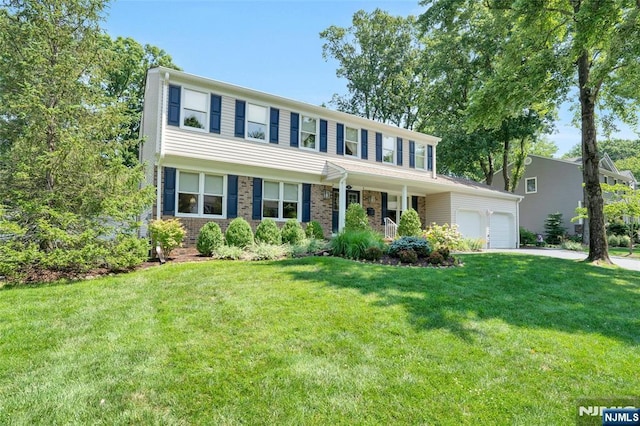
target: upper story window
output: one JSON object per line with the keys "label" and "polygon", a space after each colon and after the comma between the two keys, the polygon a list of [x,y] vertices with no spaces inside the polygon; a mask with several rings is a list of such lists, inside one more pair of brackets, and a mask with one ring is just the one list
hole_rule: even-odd
{"label": "upper story window", "polygon": [[603,176],[603,183],[608,184],[608,178],[607,176]]}
{"label": "upper story window", "polygon": [[384,163],[395,164],[395,154],[396,140],[394,137],[383,135],[382,158]]}
{"label": "upper story window", "polygon": [[178,171],[177,178],[178,182],[177,187],[177,214],[180,215],[208,216],[223,217],[224,193],[224,177],[220,176],[194,172],[184,172]]}
{"label": "upper story window", "polygon": [[246,137],[249,139],[261,141],[267,141],[268,108],[266,107],[248,103],[247,120],[247,132]]}
{"label": "upper story window", "polygon": [[416,144],[415,147],[415,164],[416,168],[421,169],[426,169],[426,146],[422,144]]}
{"label": "upper story window", "polygon": [[200,92],[185,88],[183,91],[184,99],[182,109],[182,127],[205,130],[208,110],[208,96],[206,93]]}
{"label": "upper story window", "polygon": [[287,183],[268,181],[264,181],[263,185],[262,214],[262,218],[271,218],[280,220],[291,219],[298,219],[300,216],[300,209],[301,205],[300,200],[300,185]]}
{"label": "upper story window", "polygon": [[316,150],[317,148],[318,120],[314,118],[302,115],[301,118],[301,146],[305,148]]}
{"label": "upper story window", "polygon": [[530,178],[526,178],[525,181],[525,193],[528,194],[533,193],[537,193],[537,177],[534,177]]}
{"label": "upper story window", "polygon": [[358,150],[359,144],[359,132],[356,128],[346,127],[345,130],[345,155],[357,157],[359,156]]}

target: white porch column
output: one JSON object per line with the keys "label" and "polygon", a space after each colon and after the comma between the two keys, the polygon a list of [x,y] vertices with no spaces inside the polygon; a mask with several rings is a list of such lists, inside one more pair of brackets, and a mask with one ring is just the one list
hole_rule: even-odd
{"label": "white porch column", "polygon": [[347,175],[345,174],[339,182],[339,201],[338,224],[338,232],[340,232],[344,229],[345,225],[346,205],[346,187]]}
{"label": "white porch column", "polygon": [[408,196],[407,187],[405,184],[402,189],[402,194],[401,209],[403,213],[407,210],[408,205],[407,200]]}

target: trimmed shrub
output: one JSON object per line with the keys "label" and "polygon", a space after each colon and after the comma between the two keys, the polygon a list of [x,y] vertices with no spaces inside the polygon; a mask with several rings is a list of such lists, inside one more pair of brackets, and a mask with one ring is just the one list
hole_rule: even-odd
{"label": "trimmed shrub", "polygon": [[451,250],[458,250],[462,245],[463,239],[462,235],[455,224],[451,226],[447,224],[440,226],[433,222],[423,233],[423,237],[426,238],[432,248],[436,249],[441,247],[445,247]]}
{"label": "trimmed shrub", "polygon": [[152,242],[153,247],[160,246],[161,249],[165,257],[168,258],[173,250],[181,246],[186,233],[185,229],[178,219],[169,219],[165,220],[159,219],[150,221],[149,226],[149,232]]}
{"label": "trimmed shrub", "polygon": [[615,235],[619,236],[624,235],[628,235],[629,231],[629,226],[625,223],[622,221],[618,220],[608,224],[607,229],[607,234],[610,235]]}
{"label": "trimmed shrub", "polygon": [[469,251],[474,252],[481,251],[484,246],[484,240],[480,238],[464,238],[460,246],[457,250],[462,251]]}
{"label": "trimmed shrub", "polygon": [[208,222],[200,229],[196,243],[196,247],[199,253],[206,256],[211,256],[215,250],[224,244],[224,238],[220,226],[214,222]]}
{"label": "trimmed shrub", "polygon": [[448,260],[450,257],[450,251],[449,249],[445,247],[442,247],[436,250],[436,252],[440,254],[443,258],[444,260]]}
{"label": "trimmed shrub", "polygon": [[608,246],[611,247],[619,247],[620,245],[620,239],[618,236],[614,235],[610,235],[607,240],[608,242]]}
{"label": "trimmed shrub", "polygon": [[371,246],[366,249],[364,253],[364,259],[371,261],[378,261],[382,258],[383,250],[379,247],[375,246]]}
{"label": "trimmed shrub", "polygon": [[225,239],[228,246],[236,246],[234,247],[244,248],[253,244],[254,240],[253,234],[249,224],[243,217],[237,217],[230,222],[225,234]]}
{"label": "trimmed shrub", "polygon": [[282,239],[281,232],[276,223],[274,219],[268,218],[261,221],[261,223],[257,226],[255,236],[255,241],[261,243],[273,245],[279,245],[282,243]]}
{"label": "trimmed shrub", "polygon": [[631,241],[629,236],[625,235],[619,237],[619,247],[629,247]]}
{"label": "trimmed shrub", "polygon": [[429,255],[428,260],[427,258],[429,264],[434,265],[442,265],[444,262],[446,258],[438,251],[434,251]]}
{"label": "trimmed shrub", "polygon": [[142,239],[135,236],[130,236],[120,235],[117,238],[113,247],[108,252],[105,257],[105,262],[109,270],[127,270],[139,265],[149,258],[149,243],[146,239]]}
{"label": "trimmed shrub", "polygon": [[360,204],[356,203],[351,203],[347,209],[345,215],[345,231],[365,231],[370,229],[367,215],[365,210]]}
{"label": "trimmed shrub", "polygon": [[422,232],[422,225],[418,213],[414,209],[410,208],[403,212],[400,219],[397,232],[399,236],[420,236]]}
{"label": "trimmed shrub", "polygon": [[525,227],[520,227],[519,229],[520,241],[521,245],[535,245],[537,241],[537,237],[535,233],[524,228]]}
{"label": "trimmed shrub", "polygon": [[287,243],[293,245],[301,243],[305,238],[305,234],[300,224],[297,220],[293,219],[289,219],[282,228],[281,233],[283,243]]}
{"label": "trimmed shrub", "polygon": [[389,254],[395,257],[399,257],[398,252],[405,250],[413,250],[418,257],[422,258],[426,257],[430,254],[431,250],[430,244],[425,238],[419,237],[410,236],[406,236],[395,240],[390,244],[389,249]]}
{"label": "trimmed shrub", "polygon": [[306,231],[306,237],[310,239],[320,239],[320,240],[324,239],[324,232],[322,227],[320,223],[316,221],[312,221],[307,224]]}
{"label": "trimmed shrub", "polygon": [[397,256],[402,263],[406,263],[413,264],[417,262],[418,258],[418,254],[412,249],[405,249],[397,252]]}
{"label": "trimmed shrub", "polygon": [[332,239],[330,244],[332,255],[354,259],[360,259],[364,258],[366,250],[371,247],[377,247],[381,250],[383,250],[384,242],[381,235],[371,230],[359,231],[347,231],[345,230]]}

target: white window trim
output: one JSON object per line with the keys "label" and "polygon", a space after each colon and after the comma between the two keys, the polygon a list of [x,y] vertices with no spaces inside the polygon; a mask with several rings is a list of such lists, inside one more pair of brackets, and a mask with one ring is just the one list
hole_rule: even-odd
{"label": "white window trim", "polygon": [[[226,219],[227,186],[227,175],[223,175],[212,173],[189,170],[182,170],[178,169],[176,174],[175,197],[174,196],[175,208],[175,217],[200,217],[205,218]],[[180,190],[179,192],[180,174],[182,173],[191,173],[199,175],[198,209],[198,213],[186,213],[178,212],[179,204],[179,198]],[[204,214],[204,191],[205,175],[223,177],[222,211],[222,215]]]}
{"label": "white window trim", "polygon": [[[382,139],[382,163],[384,164],[395,165],[397,161],[397,138],[392,136],[383,134]],[[386,161],[385,160],[385,151],[384,142],[385,138],[391,138],[393,141],[392,147],[393,145],[392,153],[393,151],[392,158],[392,162]]]}
{"label": "white window trim", "polygon": [[[245,128],[245,139],[251,141],[263,143],[268,143],[270,136],[269,132],[270,130],[270,106],[251,101],[246,101]],[[249,116],[248,112],[250,104],[255,106],[262,107],[266,109],[265,124],[265,140],[250,137],[248,133],[249,131]]]}
{"label": "white window trim", "polygon": [[[182,129],[204,133],[209,133],[210,108],[211,108],[210,102],[211,93],[198,88],[187,86],[181,86],[180,117],[179,127]],[[185,90],[202,93],[206,96],[205,109],[204,128],[198,128],[184,125],[185,113],[185,103],[186,97]]]}
{"label": "white window trim", "polygon": [[[538,191],[537,177],[528,177],[530,178],[525,178],[524,186],[525,192],[525,194],[530,194],[537,193]],[[528,188],[528,181],[530,180],[534,180],[535,184],[535,190],[533,191],[529,191]]]}
{"label": "white window trim", "polygon": [[[277,222],[285,222],[294,218],[287,218],[283,217],[284,211],[283,205],[286,200],[284,200],[284,184],[296,185],[298,188],[298,195],[296,216],[295,220],[301,223],[302,213],[302,185],[299,183],[290,182],[286,182],[274,180],[265,179],[262,183],[262,193],[263,195],[261,201],[261,216],[262,220],[267,219],[272,219]],[[265,217],[264,214],[264,186],[267,182],[279,184],[279,189],[278,210],[279,214],[277,218],[273,217]],[[274,201],[276,200],[269,199],[268,200]]]}
{"label": "white window trim", "polygon": [[[315,152],[319,152],[320,138],[320,118],[315,116],[299,113],[299,148],[302,149]],[[302,126],[304,117],[316,120],[315,143],[315,148],[308,148],[303,145],[303,140],[302,133],[303,135],[303,130]]]}
{"label": "white window trim", "polygon": [[[351,158],[358,158],[358,160],[361,156],[361,145],[360,141],[361,129],[358,128],[345,125],[344,128],[344,156]],[[357,131],[356,132],[357,140],[355,141],[356,145],[356,155],[353,155],[347,154],[347,129],[349,128]],[[353,141],[348,141],[351,142],[355,142]]]}

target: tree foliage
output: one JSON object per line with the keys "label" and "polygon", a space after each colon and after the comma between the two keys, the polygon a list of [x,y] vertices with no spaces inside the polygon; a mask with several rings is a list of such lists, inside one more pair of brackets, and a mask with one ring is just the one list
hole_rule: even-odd
{"label": "tree foliage", "polygon": [[324,39],[323,56],[326,60],[330,58],[335,59],[339,64],[336,75],[347,79],[348,96],[334,95],[332,102],[339,110],[383,122],[411,129],[416,125],[419,114],[419,108],[423,105],[422,96],[422,73],[420,59],[420,44],[414,16],[404,17],[393,16],[377,8],[371,14],[361,10],[354,14],[351,28],[332,26],[321,32],[320,37]]}
{"label": "tree foliage", "polygon": [[[493,74],[474,95],[470,104],[473,128],[499,125],[505,117],[517,115],[533,101],[541,105],[564,99],[571,88],[577,89],[581,118],[582,140],[583,180],[585,184],[586,204],[589,214],[589,260],[609,262],[604,225],[603,201],[599,180],[599,154],[596,137],[596,109],[605,122],[611,122],[613,116],[631,124],[638,123],[637,109],[640,96],[640,6],[637,1],[625,0],[593,1],[567,0],[552,2],[532,0],[474,1],[425,0],[422,4],[427,6],[427,15],[441,16],[440,22],[454,19],[456,10],[480,5],[491,17],[494,26],[504,31],[499,46],[501,53],[491,65]],[[469,22],[471,31],[482,31],[483,22]]]}
{"label": "tree foliage", "polygon": [[[604,213],[609,222],[622,221],[627,219],[633,224],[637,223],[640,219],[640,191],[625,185],[619,184],[613,185],[605,184],[601,184],[603,191],[607,193],[608,197],[604,206]],[[632,246],[637,230],[637,226],[628,226],[627,229],[629,240],[629,248],[631,254],[632,252]]]}
{"label": "tree foliage", "polygon": [[123,128],[130,128],[136,117],[129,113],[126,105],[103,90],[108,71],[117,65],[111,51],[103,49],[104,38],[98,27],[106,4],[102,0],[17,1],[5,0],[0,11],[0,203],[5,205],[3,219],[15,223],[23,232],[12,234],[9,238],[15,242],[35,244],[41,256],[39,264],[57,269],[84,269],[105,264],[105,253],[123,243],[123,239],[135,237],[139,225],[137,216],[152,202],[153,188],[139,189],[144,170],[138,165],[129,166],[123,154],[129,147],[121,134]]}

